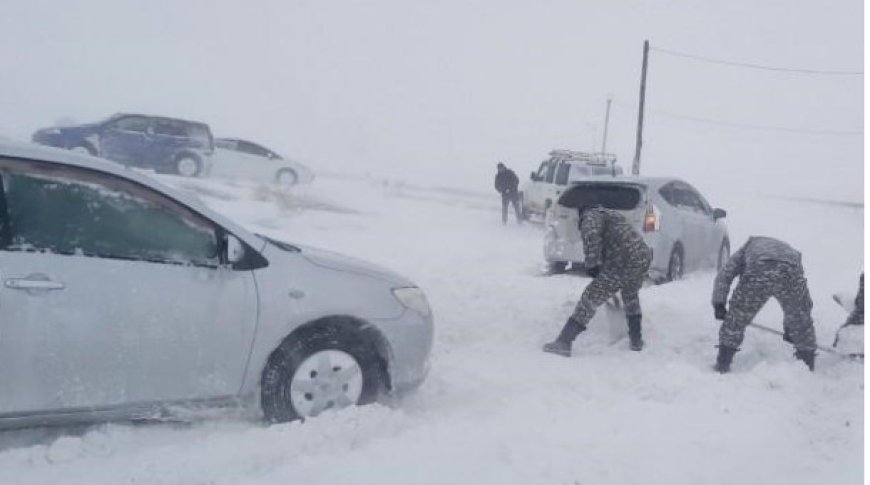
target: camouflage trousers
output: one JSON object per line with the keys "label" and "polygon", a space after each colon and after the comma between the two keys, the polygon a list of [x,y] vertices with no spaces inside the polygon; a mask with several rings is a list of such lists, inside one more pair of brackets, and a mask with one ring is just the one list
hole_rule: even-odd
{"label": "camouflage trousers", "polygon": [[619,266],[606,263],[599,274],[584,290],[576,306],[571,318],[585,328],[594,315],[597,309],[617,292],[621,292],[626,317],[642,315],[639,297],[639,291],[647,275],[652,259],[651,250],[647,249],[639,252],[628,259],[626,264]]}
{"label": "camouflage trousers", "polygon": [[719,335],[720,345],[738,349],[744,338],[745,329],[768,300],[772,297],[778,301],[784,313],[784,330],[797,350],[816,350],[816,337],[811,313],[813,305],[802,268],[791,264],[777,261],[764,261],[758,263],[747,272],[742,275],[731,297],[726,316],[720,328]]}

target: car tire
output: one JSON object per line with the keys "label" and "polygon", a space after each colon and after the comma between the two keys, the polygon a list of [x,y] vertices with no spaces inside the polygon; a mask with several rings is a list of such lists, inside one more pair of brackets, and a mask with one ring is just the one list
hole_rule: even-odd
{"label": "car tire", "polygon": [[722,241],[720,246],[719,251],[717,255],[716,270],[720,272],[730,257],[730,243],[727,238]]}
{"label": "car tire", "polygon": [[678,280],[682,278],[684,274],[684,252],[682,246],[678,243],[673,248],[669,259],[666,280],[670,282]]}
{"label": "car tire", "polygon": [[79,153],[87,155],[96,156],[96,152],[93,148],[89,146],[84,144],[80,144],[72,147],[69,150],[75,153]]}
{"label": "car tire", "polygon": [[334,326],[326,325],[286,339],[269,358],[262,375],[261,388],[261,404],[265,420],[269,422],[284,422],[316,416],[323,411],[372,402],[376,399],[381,386],[380,367],[376,351],[362,339],[350,331]]}
{"label": "car tire", "polygon": [[183,155],[178,157],[175,163],[175,174],[185,177],[198,177],[202,171],[202,162],[197,158],[190,155]]}
{"label": "car tire", "polygon": [[275,182],[280,185],[286,187],[290,187],[295,186],[298,182],[299,178],[295,171],[286,168],[278,171],[275,176]]}

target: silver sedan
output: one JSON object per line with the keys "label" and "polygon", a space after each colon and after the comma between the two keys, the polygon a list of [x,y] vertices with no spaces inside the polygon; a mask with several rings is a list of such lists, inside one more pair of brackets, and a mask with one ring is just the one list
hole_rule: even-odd
{"label": "silver sedan", "polygon": [[255,235],[151,178],[95,158],[54,149],[1,142],[0,147],[0,428],[78,421],[162,417],[196,406],[231,406],[272,422],[286,421],[376,399],[382,392],[401,393],[417,387],[427,374],[434,321],[424,293],[406,278],[360,261]]}

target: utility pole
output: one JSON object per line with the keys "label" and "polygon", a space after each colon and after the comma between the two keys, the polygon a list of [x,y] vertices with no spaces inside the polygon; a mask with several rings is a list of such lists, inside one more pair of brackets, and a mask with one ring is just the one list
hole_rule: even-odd
{"label": "utility pole", "polygon": [[644,43],[641,82],[640,87],[638,120],[636,147],[636,151],[632,167],[632,175],[639,175],[641,155],[644,110],[646,83],[647,66],[648,62],[649,43],[646,39]]}
{"label": "utility pole", "polygon": [[606,153],[606,146],[608,129],[610,108],[612,100],[609,95],[607,99],[606,109],[606,113],[605,117],[604,128],[601,153]]}

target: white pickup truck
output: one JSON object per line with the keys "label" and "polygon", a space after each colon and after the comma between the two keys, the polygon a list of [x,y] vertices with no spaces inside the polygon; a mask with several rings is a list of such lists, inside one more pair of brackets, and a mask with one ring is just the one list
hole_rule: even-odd
{"label": "white pickup truck", "polygon": [[612,154],[584,152],[568,150],[554,150],[549,153],[549,158],[541,163],[537,171],[532,172],[529,180],[524,183],[521,192],[521,205],[524,218],[529,218],[533,216],[544,218],[548,210],[558,199],[560,195],[571,183],[587,179],[591,177],[612,177],[623,173],[622,168],[616,164],[616,156]]}

